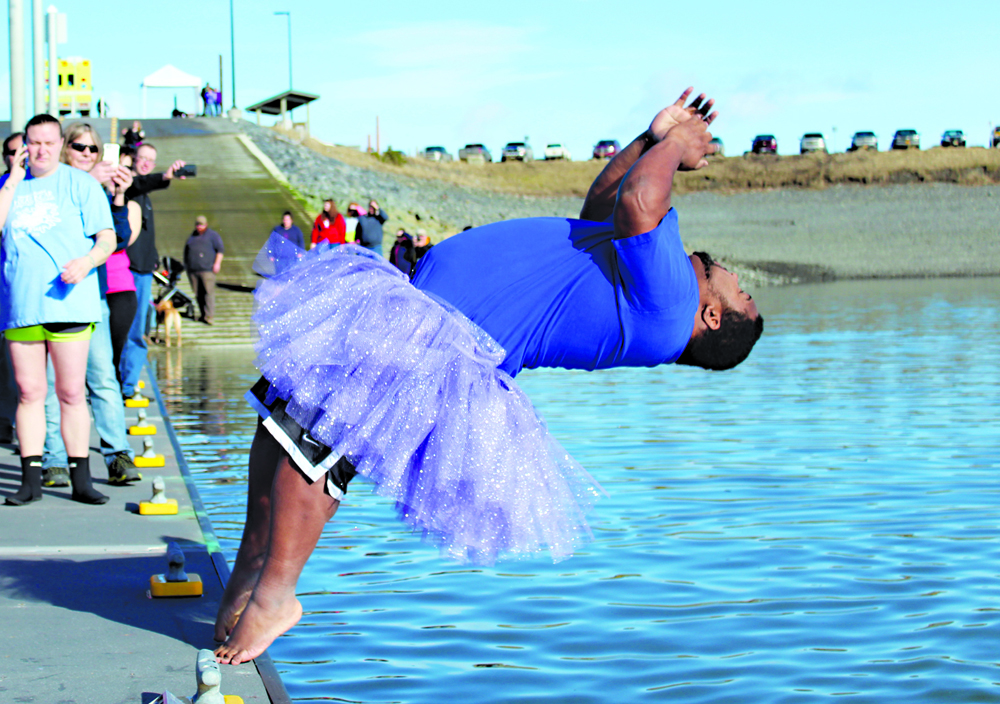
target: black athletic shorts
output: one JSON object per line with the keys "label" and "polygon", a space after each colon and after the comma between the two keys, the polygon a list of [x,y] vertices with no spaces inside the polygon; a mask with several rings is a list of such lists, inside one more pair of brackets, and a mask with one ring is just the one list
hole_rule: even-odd
{"label": "black athletic shorts", "polygon": [[326,475],[326,489],[332,498],[339,500],[347,490],[347,486],[356,473],[353,465],[343,457],[337,455],[328,447],[314,438],[286,413],[287,402],[278,397],[268,405],[266,397],[271,384],[263,376],[244,396],[259,414],[262,424],[282,447],[296,466],[313,482]]}

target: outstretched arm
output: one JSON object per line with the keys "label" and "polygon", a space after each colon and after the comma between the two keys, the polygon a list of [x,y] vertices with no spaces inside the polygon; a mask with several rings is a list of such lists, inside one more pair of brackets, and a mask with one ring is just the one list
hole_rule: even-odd
{"label": "outstretched arm", "polygon": [[705,157],[715,151],[708,127],[718,113],[713,113],[704,119],[691,119],[676,125],[669,130],[664,139],[655,145],[635,163],[622,180],[614,210],[614,238],[624,238],[653,231],[671,208],[671,195],[674,175],[678,169],[698,169],[708,165]]}
{"label": "outstretched arm", "polygon": [[623,178],[630,168],[651,148],[663,140],[670,129],[679,123],[687,121],[696,115],[703,117],[707,116],[715,100],[706,100],[705,94],[701,94],[685,108],[684,104],[693,91],[693,87],[689,87],[681,95],[675,103],[663,109],[655,116],[648,129],[611,160],[589,189],[585,202],[580,214],[581,219],[597,221],[603,221],[611,215],[615,205],[615,200]]}

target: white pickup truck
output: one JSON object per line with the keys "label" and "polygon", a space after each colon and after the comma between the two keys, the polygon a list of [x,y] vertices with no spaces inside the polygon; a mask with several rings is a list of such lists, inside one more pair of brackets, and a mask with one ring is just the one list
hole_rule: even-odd
{"label": "white pickup truck", "polygon": [[544,158],[546,161],[551,160],[571,160],[570,152],[562,145],[558,143],[554,143],[546,145],[544,152]]}

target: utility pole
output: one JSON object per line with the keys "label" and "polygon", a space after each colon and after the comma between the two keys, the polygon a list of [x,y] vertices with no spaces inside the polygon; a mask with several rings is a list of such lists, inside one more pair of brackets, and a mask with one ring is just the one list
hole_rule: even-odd
{"label": "utility pole", "polygon": [[42,0],[32,0],[32,38],[33,60],[33,82],[34,114],[40,114],[45,112],[44,85],[44,17],[42,5]]}
{"label": "utility pole", "polygon": [[11,132],[22,131],[27,120],[25,97],[24,27],[23,4],[22,0],[9,0],[10,85]]}
{"label": "utility pole", "polygon": [[49,6],[46,13],[47,24],[48,60],[48,114],[58,118],[58,80],[59,76],[58,67],[57,48],[60,41],[59,31],[60,21],[60,16],[55,6]]}

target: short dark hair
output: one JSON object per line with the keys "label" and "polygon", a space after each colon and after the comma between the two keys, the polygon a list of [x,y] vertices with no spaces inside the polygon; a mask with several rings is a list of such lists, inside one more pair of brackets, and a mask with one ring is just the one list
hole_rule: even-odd
{"label": "short dark hair", "polygon": [[728,308],[722,315],[720,327],[714,330],[709,328],[691,339],[676,363],[686,365],[701,367],[705,369],[719,371],[733,368],[745,360],[762,334],[764,326],[763,316],[758,315],[756,319],[751,319],[744,313]]}
{"label": "short dark hair", "polygon": [[21,136],[23,142],[24,132],[14,132],[6,138],[3,142],[3,151],[5,152],[9,151],[9,146],[12,141],[17,138]]}
{"label": "short dark hair", "polygon": [[282,215],[282,217],[287,216],[291,217],[294,219],[292,214],[290,211],[286,210]]}
{"label": "short dark hair", "polygon": [[55,124],[59,129],[60,138],[63,136],[62,123],[56,118],[46,113],[41,113],[31,118],[27,123],[24,130],[25,135],[30,127],[45,124]]}

